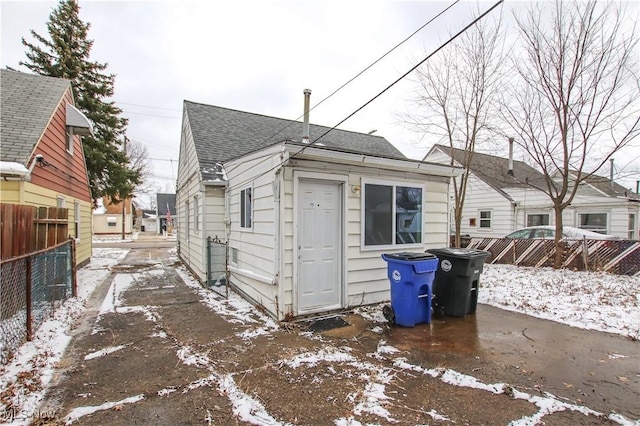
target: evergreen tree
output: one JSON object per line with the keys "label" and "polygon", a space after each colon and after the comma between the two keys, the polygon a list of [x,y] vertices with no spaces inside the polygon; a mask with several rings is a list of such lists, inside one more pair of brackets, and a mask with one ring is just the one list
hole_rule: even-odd
{"label": "evergreen tree", "polygon": [[115,75],[104,73],[108,64],[89,60],[93,41],[87,38],[90,25],[79,18],[79,8],[77,0],[61,0],[57,8],[53,10],[47,23],[48,38],[38,34],[33,30],[29,31],[36,42],[30,43],[23,38],[22,43],[27,49],[26,53],[27,61],[19,63],[37,74],[68,79],[72,84],[77,107],[93,122],[95,137],[87,136],[83,137],[84,151],[92,197],[110,196],[113,201],[123,200],[130,196],[137,184],[141,183],[141,169],[129,167],[129,159],[123,145],[128,120],[119,116],[123,112],[114,103],[105,100],[113,95]]}

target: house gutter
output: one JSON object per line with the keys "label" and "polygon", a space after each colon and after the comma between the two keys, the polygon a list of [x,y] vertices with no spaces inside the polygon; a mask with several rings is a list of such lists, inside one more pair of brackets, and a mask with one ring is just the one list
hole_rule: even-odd
{"label": "house gutter", "polygon": [[409,172],[446,177],[457,177],[462,174],[463,169],[459,167],[434,163],[430,163],[417,160],[400,159],[334,150],[325,148],[318,148],[306,145],[308,147],[300,154],[295,154],[301,150],[298,145],[288,142],[286,146],[287,151],[294,154],[296,158],[321,160],[336,163],[349,164],[372,167],[380,169]]}

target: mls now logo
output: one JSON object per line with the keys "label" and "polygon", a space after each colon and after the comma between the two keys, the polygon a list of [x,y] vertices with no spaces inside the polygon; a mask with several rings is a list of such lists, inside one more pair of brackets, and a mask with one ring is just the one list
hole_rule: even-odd
{"label": "mls now logo", "polygon": [[399,271],[397,270],[393,270],[392,273],[392,278],[395,282],[399,282],[401,279],[401,275]]}

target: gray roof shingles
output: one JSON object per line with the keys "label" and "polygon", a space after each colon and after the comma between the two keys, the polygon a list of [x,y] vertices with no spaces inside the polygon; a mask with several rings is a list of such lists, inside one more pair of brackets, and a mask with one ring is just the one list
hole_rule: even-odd
{"label": "gray roof shingles", "polygon": [[52,77],[43,76],[8,70],[0,70],[0,161],[16,162],[26,165],[35,146],[38,142],[65,92],[70,86],[70,81]]}
{"label": "gray roof shingles", "polygon": [[[284,119],[193,102],[184,100],[184,109],[190,125],[201,170],[205,180],[215,177],[216,163],[228,161],[283,141],[302,141],[302,123]],[[336,129],[321,138],[315,146],[390,158],[407,159],[404,155],[383,137]],[[310,135],[311,143],[331,128],[310,124]]]}
{"label": "gray roof shingles", "polygon": [[[470,168],[474,173],[489,185],[501,191],[506,188],[520,187],[524,188],[533,185],[538,188],[546,189],[545,179],[544,175],[532,167],[521,161],[513,160],[513,175],[508,174],[508,158],[499,157],[491,155],[474,152]],[[608,196],[617,197],[627,197],[634,200],[640,199],[638,195],[626,189],[617,183],[611,184],[610,179],[595,175],[590,175],[586,177],[585,182],[592,185]],[[455,160],[461,162],[466,151],[442,145],[434,145],[440,150],[450,156],[452,152]]]}

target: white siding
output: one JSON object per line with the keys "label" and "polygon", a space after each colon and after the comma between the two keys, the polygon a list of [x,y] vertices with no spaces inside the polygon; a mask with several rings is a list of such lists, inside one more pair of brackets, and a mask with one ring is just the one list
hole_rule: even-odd
{"label": "white siding", "polygon": [[[434,178],[418,174],[388,171],[365,167],[349,166],[318,161],[292,160],[276,175],[281,160],[278,147],[272,147],[229,163],[225,165],[230,183],[227,191],[228,209],[231,221],[229,240],[230,249],[237,249],[237,264],[231,264],[230,282],[246,296],[280,319],[295,314],[294,267],[295,238],[294,231],[294,180],[297,175],[293,172],[321,173],[347,182],[345,193],[346,197],[345,230],[344,234],[346,250],[344,275],[347,282],[343,302],[346,307],[379,302],[389,300],[389,285],[385,264],[380,255],[390,250],[361,250],[361,193],[351,189],[362,185],[362,179],[370,178],[424,185],[425,191],[423,198],[423,244],[411,251],[423,251],[428,248],[443,247],[447,245],[447,202],[448,178]],[[252,229],[240,228],[240,191],[248,187],[252,187],[253,201]],[[274,188],[281,197],[274,197]],[[400,246],[395,251],[407,251]]]}
{"label": "white siding", "polygon": [[[224,208],[224,188],[202,185],[201,177],[191,130],[185,112],[183,121],[178,169],[176,200],[177,217],[179,218],[178,235],[178,241],[180,249],[180,258],[196,275],[201,282],[206,282],[207,266],[207,249],[206,244],[207,237],[217,237],[221,240],[225,241]],[[200,216],[200,229],[196,230],[194,213]],[[189,218],[186,211],[187,201],[189,205]],[[195,197],[199,198],[198,203],[194,202]],[[193,211],[198,204],[198,212]]]}
{"label": "white siding", "polygon": [[[277,242],[276,227],[276,204],[274,193],[275,168],[280,161],[278,148],[271,148],[225,164],[229,181],[229,185],[226,193],[230,222],[229,245],[230,251],[237,250],[237,263],[230,263],[230,284],[258,305],[263,307],[274,316],[282,316],[282,310],[278,305],[278,286],[276,246]],[[240,223],[240,191],[252,188],[252,222],[250,228],[241,228]]]}

